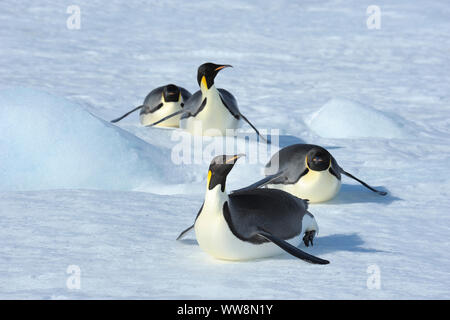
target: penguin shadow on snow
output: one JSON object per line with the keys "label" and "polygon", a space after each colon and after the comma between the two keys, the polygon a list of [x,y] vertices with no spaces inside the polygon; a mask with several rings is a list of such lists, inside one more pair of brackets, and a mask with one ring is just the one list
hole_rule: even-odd
{"label": "penguin shadow on snow", "polygon": [[[325,236],[319,236],[315,241],[315,246],[307,248],[301,244],[298,247],[310,254],[319,255],[342,251],[364,253],[381,253],[386,251],[363,247],[365,243],[359,235],[355,233],[349,234],[336,234]],[[286,253],[285,253],[271,257],[251,260],[243,260],[238,262],[244,262],[267,261],[268,259],[283,260],[291,259],[295,260],[296,258]],[[198,246],[197,241],[191,238],[179,240],[183,245]]]}
{"label": "penguin shadow on snow", "polygon": [[[336,234],[325,236],[319,236],[314,242],[314,246],[307,248],[302,244],[298,246],[300,249],[310,254],[320,256],[325,254],[337,252],[342,251],[364,253],[380,253],[385,251],[370,248],[366,248],[362,245],[365,243],[359,235],[355,233],[350,234]],[[288,254],[282,254],[277,256],[271,257],[271,259],[282,260],[286,260],[297,259]],[[333,263],[333,259],[330,257],[331,263]],[[265,260],[263,259],[257,259],[260,260]]]}
{"label": "penguin shadow on snow", "polygon": [[198,246],[197,240],[194,238],[186,238],[184,239],[179,240],[176,242],[182,243],[184,245],[194,246]]}
{"label": "penguin shadow on snow", "polygon": [[365,203],[382,203],[387,205],[395,201],[402,200],[402,199],[391,195],[389,191],[385,187],[376,186],[375,188],[379,190],[389,193],[385,196],[381,196],[378,194],[370,191],[358,184],[347,184],[343,183],[339,192],[336,197],[320,204],[327,205],[329,204],[334,205],[338,204]]}
{"label": "penguin shadow on snow", "polygon": [[385,251],[369,248],[362,247],[365,243],[359,235],[355,233],[351,233],[349,234],[336,234],[325,236],[320,236],[316,239],[317,244],[311,248],[311,253],[321,255],[319,254],[323,254],[341,251],[357,252],[364,253],[379,253]]}

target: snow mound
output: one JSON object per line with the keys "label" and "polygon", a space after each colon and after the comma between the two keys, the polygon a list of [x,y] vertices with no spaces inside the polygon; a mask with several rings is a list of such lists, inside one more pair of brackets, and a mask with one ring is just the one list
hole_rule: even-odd
{"label": "snow mound", "polygon": [[306,122],[313,131],[320,136],[326,138],[365,138],[369,137],[382,138],[406,138],[408,134],[406,129],[401,119],[395,119],[382,112],[372,108],[350,100],[340,98],[330,100],[316,112]]}
{"label": "snow mound", "polygon": [[130,190],[141,188],[143,184],[158,185],[161,176],[166,174],[163,163],[167,163],[167,151],[149,144],[125,131],[98,118],[72,102],[35,89],[14,88],[0,91],[0,190],[27,190],[73,188],[105,189],[116,190]]}

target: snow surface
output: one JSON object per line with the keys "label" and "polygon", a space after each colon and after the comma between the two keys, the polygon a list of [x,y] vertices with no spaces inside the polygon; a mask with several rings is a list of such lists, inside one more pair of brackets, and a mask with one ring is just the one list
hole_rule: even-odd
{"label": "snow surface", "polygon": [[[376,1],[382,12],[381,30],[370,30],[366,26],[366,9],[373,1],[260,1],[249,3],[233,0],[225,2],[199,1],[188,3],[184,1],[77,1],[82,13],[80,30],[66,29],[67,2],[2,0],[0,4],[0,242],[0,298],[190,298],[359,299],[450,298],[449,228],[450,224],[450,93],[450,32],[449,9],[447,1]],[[314,143],[327,147],[345,170],[390,193],[382,198],[345,177],[340,195],[328,203],[311,205],[310,210],[316,217],[321,230],[314,247],[304,250],[331,261],[329,266],[310,265],[288,255],[248,262],[225,262],[212,259],[200,250],[192,234],[179,243],[173,239],[193,221],[203,199],[208,155],[198,163],[174,165],[173,152],[184,136],[179,130],[141,128],[137,113],[126,118],[116,126],[107,123],[142,102],[150,89],[172,82],[196,91],[196,67],[206,61],[231,64],[235,67],[217,76],[216,84],[234,93],[244,114],[260,129],[280,129],[280,146],[301,142]],[[278,148],[276,143],[261,152],[260,164],[241,159],[229,176],[228,190],[244,186],[261,178],[263,162]],[[68,265],[78,265],[81,270],[81,290],[71,290],[66,287]],[[380,269],[381,289],[367,288],[367,267],[377,265]],[[237,138],[238,150],[251,154],[250,149],[263,145]],[[205,151],[210,144],[223,142],[222,138],[211,138],[191,152]],[[322,124],[317,128],[311,118],[315,113]],[[334,125],[321,125],[332,116]]]}
{"label": "snow surface", "polygon": [[369,137],[394,138],[404,138],[413,136],[413,132],[408,132],[400,120],[396,121],[387,115],[368,106],[344,99],[332,99],[311,116],[307,122],[312,130],[321,137],[330,138],[365,138]]}
{"label": "snow surface", "polygon": [[166,176],[170,173],[163,164],[170,160],[167,153],[167,159],[163,157],[161,148],[148,144],[135,136],[94,116],[75,104],[64,99],[59,99],[42,91],[18,88],[0,91],[0,104],[2,108],[2,116],[0,120],[0,148],[5,151],[0,154],[1,169],[0,174],[0,190],[25,190],[71,188],[116,189],[130,189],[145,181],[160,181],[162,173]]}

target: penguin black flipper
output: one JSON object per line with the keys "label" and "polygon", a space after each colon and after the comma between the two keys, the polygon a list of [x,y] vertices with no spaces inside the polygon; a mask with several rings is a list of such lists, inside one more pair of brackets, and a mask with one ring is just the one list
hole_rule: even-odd
{"label": "penguin black flipper", "polygon": [[194,117],[198,115],[197,114],[203,110],[206,105],[207,101],[207,98],[204,98],[198,109],[193,113],[191,112],[186,112],[185,115],[194,116]]}
{"label": "penguin black flipper", "polygon": [[276,180],[280,177],[284,175],[284,173],[285,172],[281,171],[277,173],[272,175],[269,175],[262,179],[244,188],[243,188],[236,190],[231,191],[232,193],[235,192],[239,192],[248,190],[255,189],[259,188],[271,183]]}
{"label": "penguin black flipper", "polygon": [[161,86],[159,87],[154,89],[148,94],[144,100],[144,104],[138,107],[137,107],[118,118],[111,121],[113,123],[115,123],[121,120],[126,117],[130,114],[142,108],[144,108],[141,112],[145,109],[145,113],[151,113],[159,109],[164,105],[161,101],[162,94],[165,86]]}
{"label": "penguin black flipper", "polygon": [[176,239],[177,241],[182,239],[184,236],[186,234],[191,230],[193,229],[195,225],[194,224],[192,225],[180,233],[180,234]]}
{"label": "penguin black flipper", "polygon": [[263,231],[259,231],[257,234],[262,237],[278,246],[285,251],[290,254],[300,259],[313,264],[323,264],[321,265],[329,264],[329,261],[317,257],[309,254],[305,252],[283,240],[278,238],[267,232]]}
{"label": "penguin black flipper", "polygon": [[330,154],[331,161],[331,165],[329,169],[329,172],[333,175],[339,180],[341,180],[342,176],[341,178],[342,167],[341,169],[334,157]]}
{"label": "penguin black flipper", "polygon": [[266,143],[270,143],[269,142],[265,137],[263,137],[253,124],[242,114],[239,115],[252,127],[259,137],[265,141]]}
{"label": "penguin black flipper", "polygon": [[228,91],[224,89],[220,88],[218,90],[222,102],[225,106],[236,119],[239,119],[241,115],[237,102],[234,96]]}
{"label": "penguin black flipper", "polygon": [[[181,119],[184,119],[192,116],[196,116],[204,107],[206,104],[207,99],[206,98],[199,104],[201,105],[196,106],[195,103],[197,100],[198,96],[196,96],[197,92],[185,103],[183,109],[169,115],[151,124],[147,125],[145,125],[149,127],[154,126],[158,124],[179,114],[182,114]],[[196,99],[193,102],[192,99]],[[200,97],[201,99],[201,94]]]}
{"label": "penguin black flipper", "polygon": [[387,195],[387,192],[378,190],[372,187],[363,181],[357,178],[351,174],[345,171],[341,168],[340,169],[341,173],[357,181],[370,190],[378,194],[383,196]]}
{"label": "penguin black flipper", "polygon": [[186,112],[182,115],[181,119],[189,118],[190,117],[195,116],[203,109],[206,104],[206,99],[202,99],[202,94],[200,90],[199,90],[193,94],[190,98],[186,100],[183,109]]}
{"label": "penguin black flipper", "polygon": [[203,202],[202,205],[200,208],[194,221],[194,224],[189,227],[180,233],[181,234],[177,237],[176,241],[181,240],[184,236],[186,234],[191,230],[194,228],[195,224],[195,222],[200,214],[203,208],[204,204]]}
{"label": "penguin black flipper", "polygon": [[218,90],[220,94],[220,97],[222,102],[225,106],[236,119],[239,119],[241,116],[244,121],[245,121],[254,129],[258,136],[262,139],[267,143],[267,139],[263,137],[253,124],[240,112],[237,102],[235,98],[231,93],[224,89],[220,88]]}
{"label": "penguin black flipper", "polygon": [[184,110],[180,110],[167,116],[151,124],[146,125],[146,127],[151,127],[156,125],[160,123],[177,115],[185,112]]}
{"label": "penguin black flipper", "polygon": [[[126,113],[120,117],[110,121],[111,123],[115,123],[121,120],[126,117],[130,114],[146,106],[144,105],[140,105],[142,106],[139,106]],[[160,105],[162,106],[162,102]]]}

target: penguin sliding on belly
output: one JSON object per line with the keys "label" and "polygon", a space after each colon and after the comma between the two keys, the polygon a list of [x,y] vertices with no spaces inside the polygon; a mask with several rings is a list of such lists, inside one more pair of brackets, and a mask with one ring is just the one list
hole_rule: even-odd
{"label": "penguin sliding on belly", "polygon": [[[218,259],[231,260],[245,260],[262,258],[277,255],[284,251],[303,260],[316,264],[328,264],[329,261],[313,256],[297,248],[303,239],[306,246],[313,243],[313,239],[318,231],[318,226],[313,215],[307,211],[307,201],[291,195],[283,191],[271,189],[253,189],[228,195],[225,190],[226,178],[237,160],[242,155],[228,156],[216,156],[212,161],[209,168],[204,202],[195,220],[194,227],[197,240],[201,249]],[[182,238],[184,234],[192,228],[192,226],[181,233],[177,240]]]}
{"label": "penguin sliding on belly", "polygon": [[282,149],[272,156],[271,160],[267,164],[265,170],[265,178],[245,188],[235,191],[238,192],[245,190],[249,190],[265,186],[270,188],[283,190],[290,193],[295,196],[307,199],[311,202],[321,202],[329,200],[336,196],[340,189],[341,185],[341,174],[345,175],[357,181],[372,191],[384,196],[387,192],[377,190],[342,169],[332,155],[325,149],[317,145],[303,144],[295,144]]}
{"label": "penguin sliding on belly", "polygon": [[236,100],[232,94],[224,89],[215,87],[214,80],[218,73],[225,68],[232,66],[228,65],[220,65],[212,63],[205,63],[198,68],[197,77],[197,81],[201,89],[194,94],[186,102],[184,108],[164,118],[149,125],[153,126],[172,117],[182,114],[179,127],[195,135],[222,136],[228,134],[227,129],[235,130],[239,128],[241,124],[241,119],[247,122],[264,141],[267,141],[259,132],[255,127],[240,111]]}
{"label": "penguin sliding on belly", "polygon": [[[145,126],[153,123],[165,117],[183,109],[185,102],[191,97],[191,93],[185,89],[172,84],[159,87],[151,91],[145,98],[143,105],[133,109],[122,116],[110,122],[115,123],[126,117],[130,114],[140,109],[140,123]],[[178,128],[179,126],[180,115],[160,122],[155,126],[162,127],[173,127]]]}

